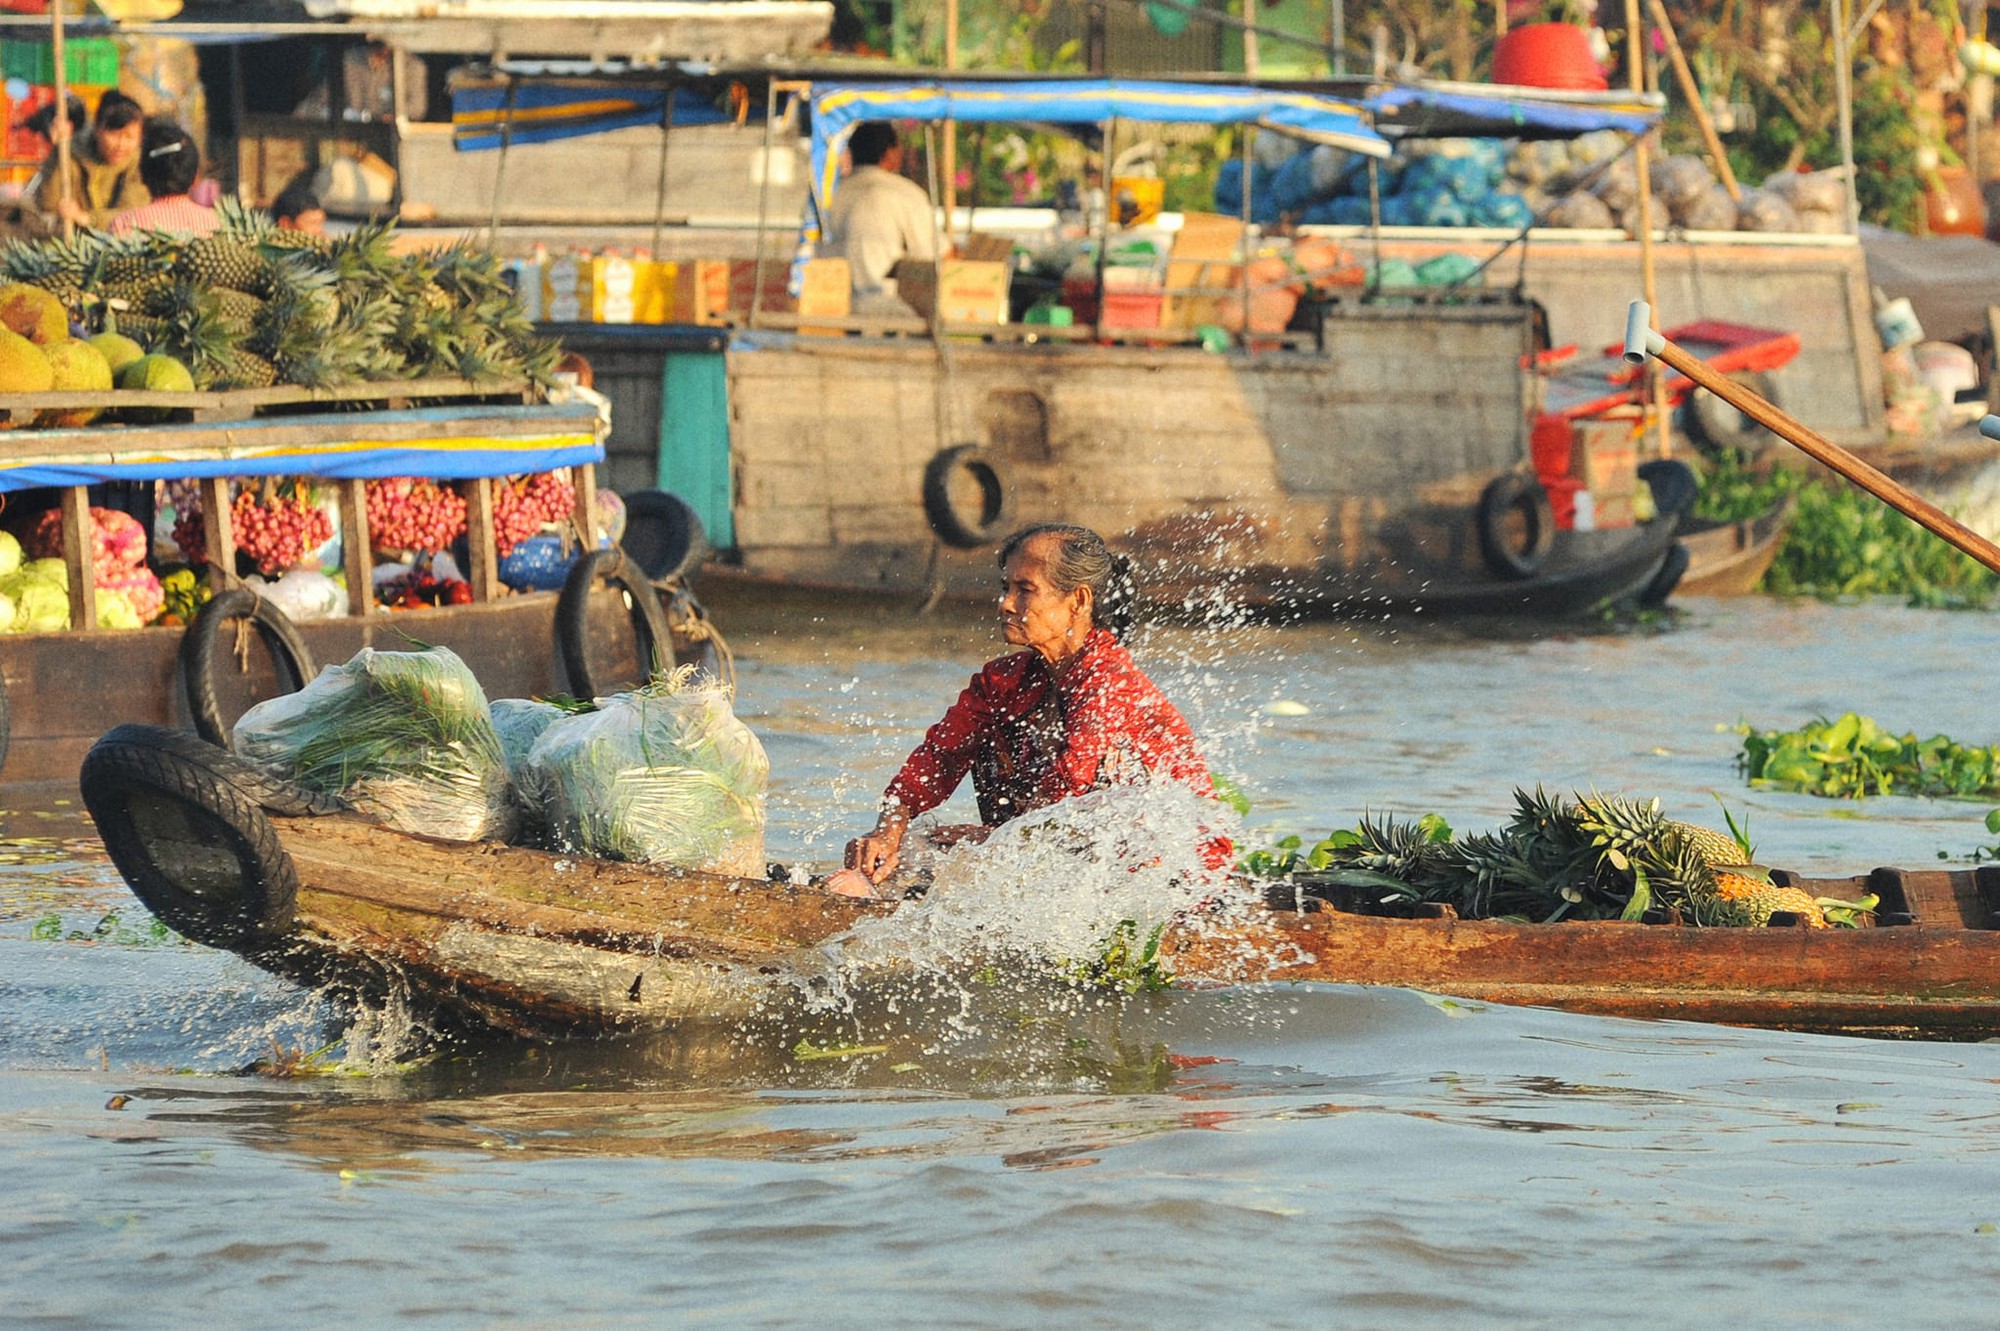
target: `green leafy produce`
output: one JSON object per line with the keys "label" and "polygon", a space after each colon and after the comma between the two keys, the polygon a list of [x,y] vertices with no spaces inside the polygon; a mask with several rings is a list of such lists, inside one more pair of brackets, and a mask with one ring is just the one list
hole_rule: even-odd
{"label": "green leafy produce", "polygon": [[502,749],[485,696],[469,669],[450,649],[437,647],[413,653],[364,649],[343,666],[327,668],[300,691],[255,705],[235,726],[237,753],[318,792],[339,795],[397,829],[461,841],[505,837],[513,828],[512,794]]}
{"label": "green leafy produce", "polygon": [[1086,962],[1073,964],[1067,970],[1070,980],[1085,986],[1128,994],[1159,991],[1173,987],[1173,972],[1158,956],[1167,922],[1156,924],[1142,940],[1139,935],[1137,922],[1130,918],[1119,921],[1100,948],[1097,956]]}
{"label": "green leafy produce", "polygon": [[1738,450],[1726,449],[1714,454],[1705,454],[1691,459],[1700,484],[1693,510],[1694,518],[1720,523],[1731,523],[1760,517],[1787,495],[1796,494],[1806,483],[1802,473],[1782,467],[1754,468]]}
{"label": "green leafy produce", "polygon": [[1781,595],[1810,595],[1827,599],[1874,595],[1904,595],[1912,606],[1935,608],[1977,608],[1989,605],[2000,586],[2000,577],[1873,496],[1845,485],[1811,484],[1800,489],[1795,517],[1762,589]]}
{"label": "green leafy produce", "polygon": [[1758,731],[1739,725],[1745,741],[1737,763],[1751,783],[1833,798],[1858,798],[1889,793],[1952,798],[2000,798],[2000,746],[1965,746],[1942,734],[1920,739],[1914,732],[1896,736],[1870,718],[1849,712],[1834,720],[1819,717],[1798,731]]}

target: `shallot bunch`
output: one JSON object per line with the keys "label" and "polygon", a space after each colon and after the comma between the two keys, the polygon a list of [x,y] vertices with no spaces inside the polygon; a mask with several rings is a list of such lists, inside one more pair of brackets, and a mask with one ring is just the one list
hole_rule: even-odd
{"label": "shallot bunch", "polygon": [[492,489],[496,553],[505,558],[520,541],[536,534],[544,524],[560,523],[571,514],[575,503],[575,488],[556,471],[507,478]]}
{"label": "shallot bunch", "polygon": [[245,489],[236,496],[231,509],[236,546],[252,557],[261,572],[268,576],[280,573],[299,564],[307,553],[332,539],[332,521],[328,514],[298,494],[278,494],[262,500],[253,489]]}
{"label": "shallot bunch", "polygon": [[454,491],[427,479],[398,478],[366,482],[366,511],[373,543],[377,550],[439,551],[447,549],[466,528],[466,501]]}

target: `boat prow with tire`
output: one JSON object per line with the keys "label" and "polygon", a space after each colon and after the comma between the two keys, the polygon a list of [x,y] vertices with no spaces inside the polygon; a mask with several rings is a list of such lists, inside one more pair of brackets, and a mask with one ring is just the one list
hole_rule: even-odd
{"label": "boat prow with tire", "polygon": [[[230,950],[279,975],[367,998],[393,987],[424,999],[447,1022],[533,1034],[669,1030],[739,1020],[775,1001],[851,927],[896,908],[785,881],[735,878],[487,843],[447,842],[389,830],[263,774],[196,736],[129,724],[103,735],[81,766],[81,793],[117,869],[146,906],[189,939]],[[1178,984],[1345,983],[1410,987],[1476,1000],[1548,1006],[1581,1012],[1879,1036],[1983,1039],[2000,1032],[2000,866],[1971,869],[1889,870],[1839,880],[1782,878],[1816,896],[1878,899],[1875,913],[1855,928],[1741,927],[1602,921],[1531,924],[1459,918],[1437,904],[1397,917],[1360,913],[1369,902],[1302,881],[1238,886],[1167,929],[1159,956]]]}

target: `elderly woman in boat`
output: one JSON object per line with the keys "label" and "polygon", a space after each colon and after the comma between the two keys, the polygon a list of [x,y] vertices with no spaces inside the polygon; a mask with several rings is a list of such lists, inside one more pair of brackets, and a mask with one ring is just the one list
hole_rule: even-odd
{"label": "elderly woman in boat", "polygon": [[[1163,778],[1210,794],[1212,781],[1188,723],[1164,694],[1141,672],[1120,641],[1132,621],[1134,590],[1129,560],[1108,550],[1099,534],[1078,526],[1050,524],[1025,528],[1008,539],[998,555],[1005,586],[999,604],[1005,640],[1021,650],[988,662],[910,756],[885,792],[877,826],[846,847],[847,869],[827,880],[828,889],[850,895],[873,895],[897,870],[911,819],[942,804],[971,773],[981,824],[932,829],[929,840],[938,845],[983,838],[990,829],[1028,811],[1111,785]],[[1227,860],[1227,841],[1216,840],[1205,849],[1212,868]]]}

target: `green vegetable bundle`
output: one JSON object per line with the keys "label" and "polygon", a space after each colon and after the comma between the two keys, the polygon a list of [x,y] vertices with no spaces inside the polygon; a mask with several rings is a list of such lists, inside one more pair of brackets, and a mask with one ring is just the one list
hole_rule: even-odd
{"label": "green vegetable bundle", "polygon": [[233,734],[238,754],[318,792],[337,794],[394,829],[455,840],[505,839],[513,830],[514,810],[506,763],[485,696],[469,669],[453,652],[441,647],[415,652],[363,650],[343,666],[327,668],[300,691],[255,705],[237,724]]}
{"label": "green vegetable bundle", "polygon": [[764,803],[770,765],[759,740],[732,713],[728,691],[688,672],[637,691],[603,700],[597,710],[561,717],[541,731],[523,768],[523,786],[540,793],[551,836],[563,848],[586,855],[749,876],[763,876]]}

